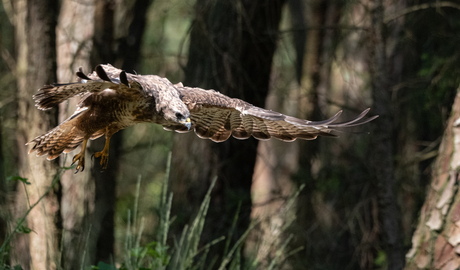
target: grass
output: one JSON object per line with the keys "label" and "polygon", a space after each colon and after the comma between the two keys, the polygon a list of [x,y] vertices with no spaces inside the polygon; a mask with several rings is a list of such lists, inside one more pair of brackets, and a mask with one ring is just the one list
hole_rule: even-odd
{"label": "grass", "polygon": [[[141,245],[145,222],[143,217],[138,217],[138,206],[141,177],[138,177],[133,211],[128,210],[128,223],[126,231],[123,256],[117,260],[118,264],[100,262],[96,265],[84,267],[85,252],[82,256],[82,270],[90,269],[109,270],[145,270],[149,269],[162,270],[198,270],[213,269],[248,270],[257,269],[260,265],[255,257],[242,259],[242,251],[248,234],[262,221],[254,219],[244,234],[231,246],[230,240],[237,222],[238,211],[235,215],[232,226],[229,230],[227,237],[223,236],[200,247],[200,241],[204,226],[207,213],[211,199],[211,192],[218,178],[214,178],[194,219],[189,225],[184,226],[180,238],[175,240],[173,247],[168,246],[167,242],[171,220],[170,216],[173,194],[168,192],[169,173],[171,156],[169,154],[166,177],[163,182],[160,203],[160,219],[156,241]],[[20,265],[10,266],[6,264],[12,237],[17,233],[31,233],[30,229],[23,225],[28,214],[47,194],[58,180],[64,171],[72,168],[60,168],[48,190],[44,193],[36,203],[30,206],[27,212],[18,220],[16,225],[0,248],[0,269],[11,269],[18,270],[23,269]],[[291,234],[283,243],[274,254],[267,269],[275,269],[289,256],[301,250],[288,251],[288,246],[293,237]],[[213,245],[226,239],[225,250],[221,260],[215,258],[209,262],[207,256]],[[286,208],[292,206],[300,190],[287,203]],[[27,179],[17,179],[27,185]],[[58,269],[63,269],[58,261]],[[283,229],[287,229],[288,223]]]}

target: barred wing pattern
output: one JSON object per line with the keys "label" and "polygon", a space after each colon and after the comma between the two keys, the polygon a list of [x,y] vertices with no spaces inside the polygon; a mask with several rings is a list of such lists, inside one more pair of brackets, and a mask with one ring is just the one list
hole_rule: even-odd
{"label": "barred wing pattern", "polygon": [[[273,137],[280,140],[290,142],[297,139],[310,140],[316,139],[319,136],[338,137],[333,132],[335,128],[351,127],[367,123],[378,117],[377,115],[366,119],[362,119],[370,111],[367,109],[350,122],[335,123],[343,111],[340,111],[328,120],[316,122],[307,120],[300,119],[282,114],[274,111],[263,109],[252,105],[242,100],[228,97],[220,93],[213,90],[205,90],[198,88],[185,87],[177,85],[183,101],[188,107],[191,113],[192,124],[192,128],[199,137],[205,139],[209,139],[215,142],[222,142],[226,140],[231,136],[238,139],[246,139],[252,136],[259,140],[267,140]],[[162,126],[167,130],[174,130],[181,133],[190,131],[182,125],[172,124]]]}

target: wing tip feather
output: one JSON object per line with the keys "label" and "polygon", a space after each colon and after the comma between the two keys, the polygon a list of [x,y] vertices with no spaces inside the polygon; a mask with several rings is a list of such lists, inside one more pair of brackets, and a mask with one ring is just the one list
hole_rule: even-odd
{"label": "wing tip feather", "polygon": [[110,79],[102,66],[103,65],[97,65],[95,69],[96,73],[99,77],[101,79],[108,82],[112,82],[112,80]]}
{"label": "wing tip feather", "polygon": [[130,86],[129,82],[127,78],[126,72],[123,70],[120,74],[119,76],[120,80],[120,82],[124,84],[125,85],[130,88]]}
{"label": "wing tip feather", "polygon": [[92,80],[89,77],[84,74],[82,67],[79,67],[79,69],[76,73],[77,76],[82,79],[87,80]]}

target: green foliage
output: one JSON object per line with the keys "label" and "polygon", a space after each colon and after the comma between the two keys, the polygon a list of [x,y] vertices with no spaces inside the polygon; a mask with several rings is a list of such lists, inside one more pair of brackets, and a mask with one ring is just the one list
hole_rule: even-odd
{"label": "green foliage", "polygon": [[16,181],[20,181],[25,184],[28,185],[32,184],[26,180],[28,180],[29,179],[18,176],[11,176],[7,178],[7,181],[16,182]]}
{"label": "green foliage", "polygon": [[24,222],[23,218],[18,218],[17,222],[16,223],[16,227],[15,231],[18,233],[30,234],[28,233],[32,232],[32,229],[28,228],[27,226],[23,225],[23,220]]}
{"label": "green foliage", "polygon": [[23,269],[20,265],[16,265],[12,267],[7,265],[0,265],[0,269],[3,270],[23,270]]}
{"label": "green foliage", "polygon": [[144,247],[135,248],[131,249],[131,252],[132,256],[139,258],[148,257],[158,259],[160,259],[163,265],[167,265],[171,257],[167,254],[168,246],[164,246],[160,243],[153,241],[148,244]]}
{"label": "green foliage", "polygon": [[[164,269],[168,264],[170,260],[170,256],[167,251],[168,251],[169,246],[164,246],[160,243],[153,241],[143,247],[136,247],[130,249],[130,258],[138,262],[131,264],[124,262],[120,268],[120,270],[141,269]],[[108,267],[104,269],[109,269]]]}
{"label": "green foliage", "polygon": [[384,266],[387,262],[387,260],[386,253],[383,251],[379,251],[376,258],[374,263],[375,263],[376,266],[380,267]]}
{"label": "green foliage", "polygon": [[112,265],[102,262],[99,262],[97,266],[91,266],[91,270],[116,270],[116,267]]}

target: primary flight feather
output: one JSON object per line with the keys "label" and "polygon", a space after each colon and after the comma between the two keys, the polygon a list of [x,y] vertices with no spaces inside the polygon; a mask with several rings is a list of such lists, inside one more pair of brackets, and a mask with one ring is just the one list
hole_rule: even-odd
{"label": "primary flight feather", "polygon": [[54,129],[32,140],[27,144],[36,143],[28,153],[36,151],[38,156],[47,155],[49,160],[57,158],[60,154],[69,152],[82,145],[81,151],[73,159],[73,163],[77,163],[76,172],[84,170],[86,144],[89,139],[93,140],[105,135],[106,141],[104,149],[94,154],[96,158],[101,158],[101,165],[105,170],[108,162],[110,138],[117,131],[141,122],[148,122],[162,125],[164,129],[185,132],[192,130],[201,138],[210,139],[215,142],[222,142],[232,136],[238,139],[246,139],[251,136],[260,140],[274,138],[284,141],[293,141],[297,139],[311,140],[319,136],[337,136],[331,133],[335,128],[357,126],[371,121],[378,116],[363,119],[370,109],[367,109],[351,121],[336,123],[341,111],[328,120],[316,122],[300,119],[254,106],[242,100],[226,96],[216,91],[182,86],[181,83],[173,85],[168,79],[153,75],[139,75],[129,74],[108,64],[98,65],[93,73],[85,75],[81,69],[77,72],[78,82],[65,84],[51,84],[40,89],[34,96],[37,107],[41,110],[47,110],[76,95],[83,95],[74,114]]}

